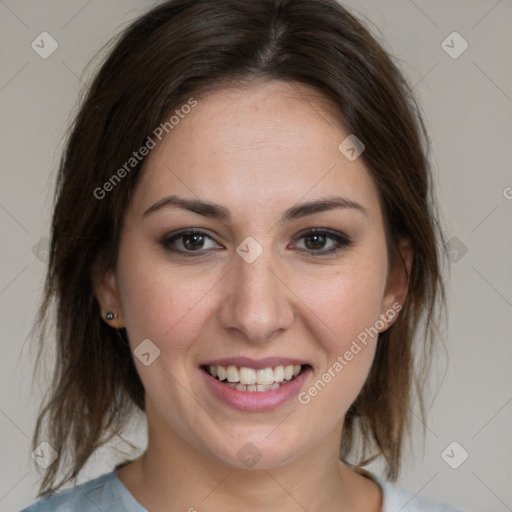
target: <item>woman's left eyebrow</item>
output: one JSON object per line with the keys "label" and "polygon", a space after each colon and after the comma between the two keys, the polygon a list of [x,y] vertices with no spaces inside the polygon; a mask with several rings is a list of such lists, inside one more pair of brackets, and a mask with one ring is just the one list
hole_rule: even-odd
{"label": "woman's left eyebrow", "polygon": [[360,204],[347,198],[338,196],[334,197],[329,197],[295,205],[287,210],[285,212],[280,221],[282,223],[286,221],[301,218],[305,216],[323,212],[338,208],[345,209],[353,209],[362,213],[366,217],[368,217],[368,210]]}
{"label": "woman's left eyebrow", "polygon": [[[166,207],[178,208],[190,211],[206,217],[215,218],[225,220],[229,219],[231,215],[230,211],[226,208],[218,204],[204,201],[203,200],[182,198],[174,195],[162,198],[146,210],[142,216],[143,218],[152,213]],[[347,198],[336,196],[316,200],[295,205],[286,210],[281,218],[280,223],[339,208],[344,209],[353,209],[360,212],[367,217],[368,213],[367,209],[360,204]]]}

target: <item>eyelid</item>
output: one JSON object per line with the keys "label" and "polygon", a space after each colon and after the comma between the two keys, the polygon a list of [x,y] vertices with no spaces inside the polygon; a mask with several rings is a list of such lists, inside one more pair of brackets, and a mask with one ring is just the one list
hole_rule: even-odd
{"label": "eyelid", "polygon": [[347,242],[351,241],[349,236],[342,232],[328,228],[315,227],[313,228],[309,228],[304,230],[300,232],[295,236],[294,241],[295,241],[309,234],[324,234],[336,238],[342,239]]}
{"label": "eyelid", "polygon": [[212,249],[213,248],[194,251],[187,251],[179,249],[175,249],[171,247],[172,242],[178,240],[182,237],[196,235],[200,235],[211,240],[218,246],[220,245],[206,230],[199,228],[184,228],[165,235],[159,239],[159,243],[167,250],[176,254],[185,254],[188,256],[199,256],[212,251],[213,250],[218,250],[218,248]]}
{"label": "eyelid", "polygon": [[[200,256],[210,253],[214,250],[218,250],[220,245],[204,228],[184,228],[168,234],[160,238],[159,243],[167,250],[176,254],[191,256]],[[303,253],[307,253],[312,256],[317,256],[333,254],[352,245],[352,240],[345,234],[339,231],[326,228],[314,227],[302,231],[296,235],[292,241],[293,245],[303,238],[309,235],[323,235],[334,242],[334,246],[328,249],[309,250],[300,248],[299,251]],[[215,248],[192,250],[185,250],[172,248],[171,244],[182,237],[195,235],[197,234],[209,239],[219,247]]]}
{"label": "eyelid", "polygon": [[303,231],[294,237],[293,243],[295,243],[308,235],[324,235],[334,241],[336,245],[332,248],[328,249],[311,250],[303,249],[299,249],[300,251],[313,256],[318,256],[330,254],[333,254],[345,248],[350,247],[353,243],[349,236],[341,232],[327,228],[318,228],[310,228]]}

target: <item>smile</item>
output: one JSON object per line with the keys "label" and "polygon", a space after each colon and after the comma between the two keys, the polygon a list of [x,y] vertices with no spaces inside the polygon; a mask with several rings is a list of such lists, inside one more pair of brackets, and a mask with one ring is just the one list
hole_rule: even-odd
{"label": "smile", "polygon": [[283,383],[294,380],[303,370],[303,365],[282,365],[257,369],[243,366],[239,367],[232,365],[226,367],[221,365],[207,365],[204,370],[217,380],[230,387],[239,391],[256,392],[263,392],[277,390]]}
{"label": "smile", "polygon": [[238,410],[251,412],[266,411],[281,407],[290,402],[296,397],[313,371],[312,366],[303,360],[280,357],[270,357],[257,360],[245,357],[236,357],[213,360],[202,363],[199,368],[208,393],[218,399],[222,403]]}

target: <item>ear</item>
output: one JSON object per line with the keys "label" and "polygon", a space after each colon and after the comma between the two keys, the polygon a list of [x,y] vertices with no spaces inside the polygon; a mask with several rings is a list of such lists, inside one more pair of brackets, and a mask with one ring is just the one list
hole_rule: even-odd
{"label": "ear", "polygon": [[381,320],[385,323],[385,327],[379,332],[383,332],[389,328],[396,319],[402,306],[407,298],[409,282],[413,259],[413,250],[409,239],[404,238],[398,243],[398,248],[400,255],[396,254],[396,258],[391,267],[389,272],[382,304],[381,315]]}
{"label": "ear", "polygon": [[[93,271],[92,277],[94,292],[100,306],[102,318],[110,326],[117,329],[124,327],[120,300],[115,272],[111,270],[102,272],[96,267]],[[112,313],[115,317],[111,319],[107,318],[107,313]]]}

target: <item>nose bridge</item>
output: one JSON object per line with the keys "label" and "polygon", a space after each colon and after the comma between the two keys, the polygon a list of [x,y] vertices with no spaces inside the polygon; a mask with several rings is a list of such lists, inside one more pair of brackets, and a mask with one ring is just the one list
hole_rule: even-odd
{"label": "nose bridge", "polygon": [[293,319],[293,308],[288,296],[286,289],[277,277],[278,273],[270,251],[263,251],[261,255],[251,262],[246,261],[243,257],[237,257],[231,277],[229,298],[223,303],[222,320],[225,328],[240,330],[250,341],[265,341],[277,331],[288,328]]}

